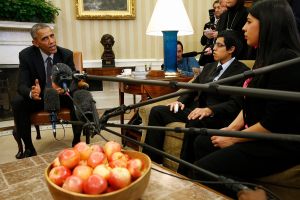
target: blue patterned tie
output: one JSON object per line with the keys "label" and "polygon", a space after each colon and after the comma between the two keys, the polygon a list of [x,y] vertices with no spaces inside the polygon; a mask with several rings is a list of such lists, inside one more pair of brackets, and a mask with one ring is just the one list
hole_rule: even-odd
{"label": "blue patterned tie", "polygon": [[50,57],[49,56],[46,60],[47,64],[46,71],[46,87],[49,88],[52,86],[51,76],[52,74],[52,66],[53,68],[52,58]]}
{"label": "blue patterned tie", "polygon": [[222,65],[219,65],[212,73],[208,79],[208,82],[212,82],[216,76],[217,77],[220,73],[220,72],[223,68],[222,69]]}

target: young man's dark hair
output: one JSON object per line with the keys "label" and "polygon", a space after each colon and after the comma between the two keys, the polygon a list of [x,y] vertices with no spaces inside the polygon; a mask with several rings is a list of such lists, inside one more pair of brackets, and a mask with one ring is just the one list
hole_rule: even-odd
{"label": "young man's dark hair", "polygon": [[182,42],[178,40],[177,43],[177,45],[180,45],[183,51],[183,46]]}
{"label": "young man's dark hair", "polygon": [[225,30],[227,31],[223,31],[218,34],[217,38],[223,37],[224,39],[224,43],[226,47],[227,50],[231,48],[233,46],[235,47],[235,51],[233,52],[232,57],[238,57],[241,51],[242,47],[242,43],[239,38],[237,32],[233,30]]}

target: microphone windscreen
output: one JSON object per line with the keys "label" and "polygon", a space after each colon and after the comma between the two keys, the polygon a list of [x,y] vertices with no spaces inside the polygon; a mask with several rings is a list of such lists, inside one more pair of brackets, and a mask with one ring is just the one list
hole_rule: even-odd
{"label": "microphone windscreen", "polygon": [[56,112],[60,110],[60,103],[59,96],[56,90],[52,88],[46,88],[44,94],[44,110],[48,112]]}
{"label": "microphone windscreen", "polygon": [[63,63],[57,63],[57,64],[53,66],[52,71],[52,82],[60,86],[62,86],[61,83],[62,81],[66,81],[66,82],[70,83],[72,79],[72,72],[71,68],[67,65]]}
{"label": "microphone windscreen", "polygon": [[[74,92],[73,96],[74,104],[79,107],[84,114],[92,114],[93,112],[93,105],[95,102],[90,92],[86,90],[82,89]],[[75,109],[75,112],[77,119],[82,120],[84,119],[83,115],[80,111],[79,109]]]}

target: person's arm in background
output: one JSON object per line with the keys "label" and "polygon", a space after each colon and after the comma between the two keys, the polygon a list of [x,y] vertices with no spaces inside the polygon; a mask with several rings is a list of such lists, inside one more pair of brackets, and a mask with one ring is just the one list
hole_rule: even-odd
{"label": "person's arm in background", "polygon": [[193,77],[194,75],[193,69],[194,67],[198,68],[200,67],[199,64],[195,58],[196,57],[187,57],[189,58],[184,58],[184,60],[182,66],[180,70],[181,70],[180,72],[182,75],[187,76]]}
{"label": "person's arm in background", "polygon": [[203,30],[203,35],[201,37],[200,41],[201,45],[206,46],[207,44],[208,37],[206,36],[205,31],[208,27],[208,23],[206,23]]}

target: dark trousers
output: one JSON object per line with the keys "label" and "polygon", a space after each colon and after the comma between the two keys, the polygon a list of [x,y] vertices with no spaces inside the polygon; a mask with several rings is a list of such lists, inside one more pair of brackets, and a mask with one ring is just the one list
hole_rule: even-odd
{"label": "dark trousers", "polygon": [[[176,113],[171,112],[169,106],[156,106],[152,108],[150,112],[148,126],[164,126],[172,122],[185,122],[187,121],[187,117],[190,111],[189,109],[180,110]],[[163,146],[165,137],[165,131],[157,130],[147,130],[146,138],[145,139],[145,143],[151,146],[160,150],[163,150]],[[153,161],[160,164],[163,162],[163,158],[161,155],[146,148],[143,148],[143,152],[147,154],[151,159]]]}
{"label": "dark trousers", "polygon": [[[169,106],[156,106],[151,109],[150,113],[148,125],[151,126],[164,126],[172,122],[182,122],[186,123],[186,127],[191,128],[189,127],[206,128],[220,128],[225,126],[224,120],[220,120],[212,117],[207,117],[201,120],[188,120],[187,117],[192,110],[186,107],[183,111],[179,109],[180,110],[176,113],[171,112]],[[189,133],[184,134],[183,144],[181,152],[181,159],[193,163],[194,161],[193,144],[194,138],[198,135]],[[145,143],[151,146],[160,150],[163,150],[163,146],[165,137],[165,132],[157,130],[148,130],[145,139]],[[148,149],[143,148],[143,152],[147,154],[151,159],[153,161],[157,163],[163,163],[163,157],[158,153],[156,153]],[[185,168],[184,166],[180,165],[179,171],[183,173],[190,170]]]}
{"label": "dark trousers", "polygon": [[[226,148],[222,148],[222,149],[214,147],[211,142],[210,137],[199,137],[196,138],[193,146],[195,154],[195,164],[200,167],[219,175],[244,178],[255,178],[270,175],[287,169],[300,163],[298,157],[300,150],[295,151],[291,148],[289,148],[290,145],[295,147],[295,145],[299,147],[299,144],[290,142],[290,143],[281,141],[279,142],[273,142],[262,140],[258,140],[240,143],[237,143]],[[203,174],[194,171],[194,178],[198,178],[203,179]]]}
{"label": "dark trousers", "polygon": [[[299,164],[300,160],[298,159],[300,151],[299,143],[286,143],[282,141],[278,142],[272,142],[264,140],[260,140],[238,143],[222,149],[214,147],[212,144],[209,136],[204,136],[202,137],[198,136],[195,141],[193,146],[196,160],[194,164],[201,168],[213,173],[218,176],[224,176],[228,178],[231,178],[236,181],[250,181],[256,178],[267,176],[280,172]],[[216,181],[216,179],[208,174],[194,170],[191,178],[204,181]],[[234,197],[235,193],[223,184],[208,186],[229,196]]]}
{"label": "dark trousers", "polygon": [[[195,139],[199,137],[201,139],[202,137],[206,137],[208,136],[202,135],[198,135],[201,133],[190,133],[188,132],[184,134],[183,142],[181,151],[180,158],[190,163],[194,163],[196,159],[196,156],[197,152],[193,149]],[[224,127],[228,125],[229,121],[225,119],[221,119],[213,117],[207,117],[200,120],[192,120],[187,122],[186,125],[187,128],[193,128],[191,127],[200,128],[219,129]],[[192,170],[184,165],[180,164],[179,163],[178,172],[178,173],[182,174],[186,176],[191,177],[192,173],[191,175]],[[209,138],[212,136],[207,137]]]}
{"label": "dark trousers", "polygon": [[[24,97],[18,94],[13,98],[13,99],[11,103],[13,111],[14,119],[16,130],[16,132],[20,138],[22,138],[23,141],[25,145],[25,149],[35,150],[32,142],[31,133],[31,129],[30,114],[34,112],[43,110],[44,108],[44,104],[43,100],[37,101],[32,100],[28,98],[24,98]],[[71,118],[72,120],[76,120],[73,104],[69,97],[60,95],[60,104],[62,107],[66,107],[70,109],[71,111]],[[77,126],[72,126],[74,136],[72,144],[73,145],[79,142],[82,128],[82,126],[75,125]]]}

